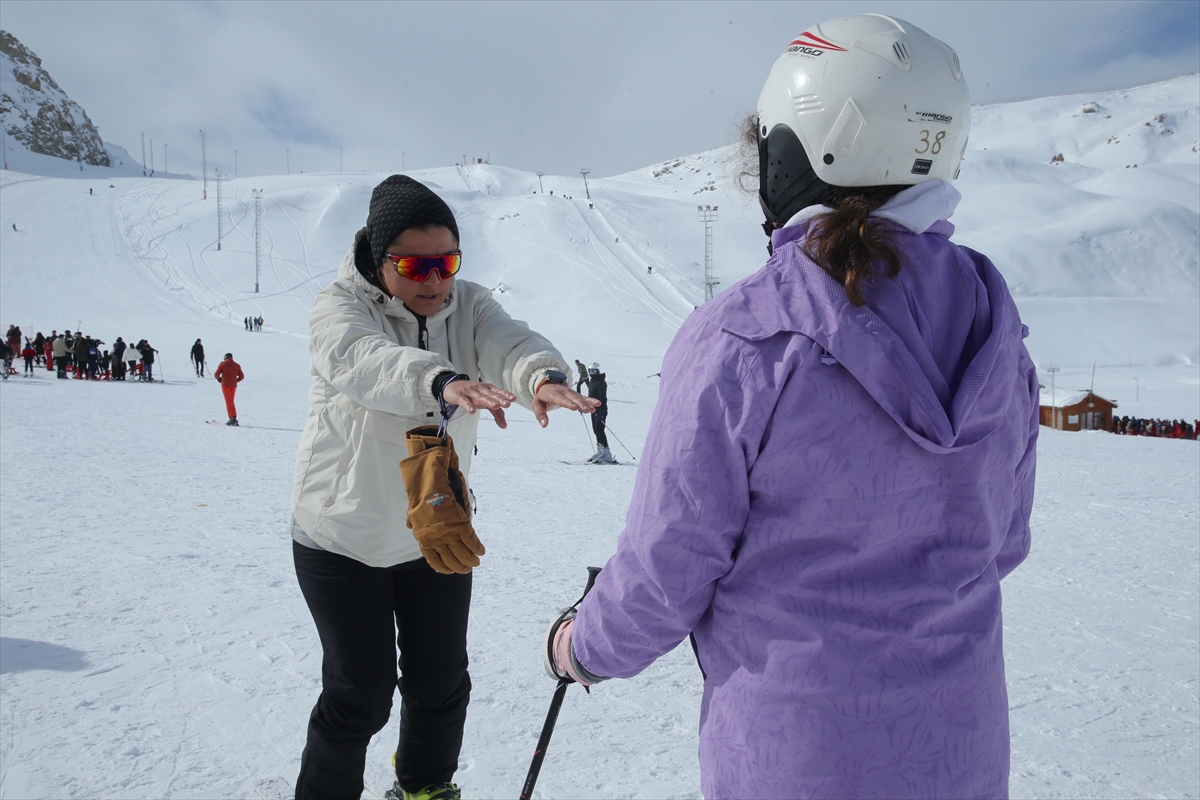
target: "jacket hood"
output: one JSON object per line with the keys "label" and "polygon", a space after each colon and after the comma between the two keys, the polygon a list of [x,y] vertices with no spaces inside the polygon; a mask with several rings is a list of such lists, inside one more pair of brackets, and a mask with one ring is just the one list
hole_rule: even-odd
{"label": "jacket hood", "polygon": [[[943,219],[921,235],[893,222],[881,223],[894,232],[905,266],[896,282],[881,277],[872,288],[896,294],[901,312],[913,335],[900,324],[891,325],[873,309],[872,292],[868,292],[868,305],[858,308],[849,303],[844,288],[804,254],[801,245],[809,229],[806,220],[774,232],[775,253],[764,268],[718,301],[724,331],[755,341],[783,332],[800,333],[823,347],[822,363],[843,366],[916,443],[930,452],[949,452],[970,446],[989,435],[1007,417],[1011,382],[1019,380],[1021,341],[1025,332],[1002,276],[986,258],[945,238],[952,227]],[[937,357],[918,332],[937,329],[951,319],[962,334],[950,359]],[[902,281],[916,264],[951,292],[912,293]]]}

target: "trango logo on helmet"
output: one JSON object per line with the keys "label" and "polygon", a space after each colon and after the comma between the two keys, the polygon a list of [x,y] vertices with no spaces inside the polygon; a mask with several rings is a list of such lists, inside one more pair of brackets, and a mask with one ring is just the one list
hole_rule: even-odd
{"label": "trango logo on helmet", "polygon": [[919,118],[926,121],[930,121],[945,125],[952,124],[953,116],[938,113],[918,111],[914,114]]}
{"label": "trango logo on helmet", "polygon": [[812,56],[821,56],[827,51],[846,52],[846,49],[833,44],[808,32],[804,32],[791,42],[785,52],[789,54]]}

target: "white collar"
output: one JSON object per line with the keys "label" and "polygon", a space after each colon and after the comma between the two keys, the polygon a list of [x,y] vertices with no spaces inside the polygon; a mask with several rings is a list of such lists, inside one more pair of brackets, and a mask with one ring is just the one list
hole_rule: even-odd
{"label": "white collar", "polygon": [[[943,180],[931,180],[912,186],[898,193],[869,215],[891,220],[918,234],[923,233],[938,221],[948,219],[953,213],[962,196],[953,185]],[[814,205],[801,210],[791,217],[783,227],[789,227],[833,210],[823,205]]]}

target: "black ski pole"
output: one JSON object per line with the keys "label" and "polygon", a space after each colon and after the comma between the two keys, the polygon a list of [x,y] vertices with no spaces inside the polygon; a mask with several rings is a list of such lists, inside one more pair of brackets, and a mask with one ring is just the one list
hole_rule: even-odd
{"label": "black ski pole", "polygon": [[[520,800],[530,800],[551,738],[568,685],[574,682],[571,678],[564,677],[559,680],[550,705],[520,797]],[[588,578],[584,592],[571,608],[575,609],[590,591],[601,568],[597,567],[588,567]]]}
{"label": "black ski pole", "polygon": [[585,432],[589,441],[589,444],[592,448],[595,452],[595,445],[593,441],[591,432],[588,427],[588,423],[586,418],[583,412],[579,412],[582,421],[585,426]]}
{"label": "black ski pole", "polygon": [[635,460],[638,458],[625,446],[623,442],[606,422],[605,427],[607,432],[612,434],[615,439],[619,442],[624,450]]}

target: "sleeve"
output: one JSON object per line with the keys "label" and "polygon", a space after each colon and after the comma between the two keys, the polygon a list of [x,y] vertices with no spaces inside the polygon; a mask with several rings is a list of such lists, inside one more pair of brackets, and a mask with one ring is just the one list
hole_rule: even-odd
{"label": "sleeve", "polygon": [[482,377],[485,381],[501,386],[517,395],[519,404],[528,407],[533,403],[535,388],[548,370],[558,370],[569,376],[570,367],[549,340],[530,329],[526,323],[512,318],[490,294],[484,294],[475,298],[472,309],[478,366]]}
{"label": "sleeve", "polygon": [[1039,392],[1036,369],[1027,354],[1023,354],[1024,373],[1028,383],[1028,397],[1021,397],[1022,403],[1027,400],[1032,409],[1025,409],[1028,428],[1024,451],[1017,465],[1015,479],[1016,494],[1013,513],[1005,539],[995,559],[1000,580],[1012,572],[1029,554],[1031,543],[1030,520],[1034,496],[1036,465],[1036,447],[1039,431]]}
{"label": "sleeve", "polygon": [[664,358],[662,390],[646,444],[624,530],[614,553],[580,607],[572,640],[578,659],[591,673],[612,677],[632,677],[685,639],[710,606],[719,580],[731,570],[750,510],[749,473],[758,454],[773,404],[771,389],[754,378],[748,344],[707,324],[693,325],[689,319]]}
{"label": "sleeve", "polygon": [[438,353],[402,345],[388,337],[362,297],[336,282],[318,295],[311,312],[309,345],[314,371],[353,402],[369,410],[397,414],[411,414],[438,409],[429,387],[436,373],[454,369],[448,359]]}

